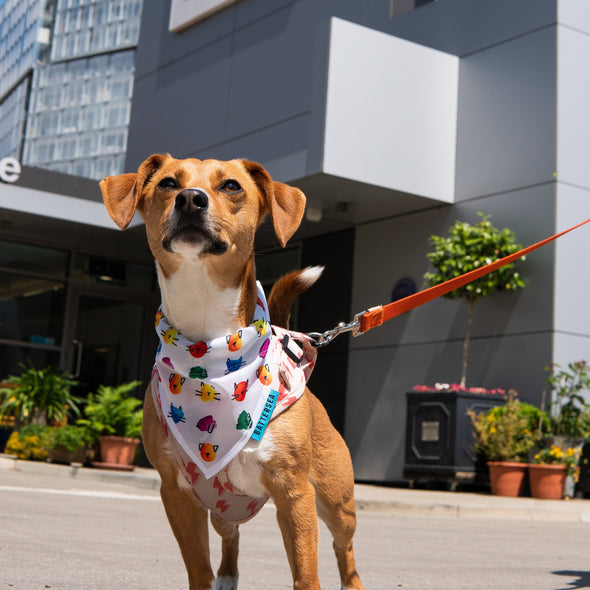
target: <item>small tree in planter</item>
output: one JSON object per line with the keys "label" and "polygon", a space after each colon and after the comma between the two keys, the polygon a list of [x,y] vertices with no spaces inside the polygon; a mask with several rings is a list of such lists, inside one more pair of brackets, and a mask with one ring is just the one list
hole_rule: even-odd
{"label": "small tree in planter", "polygon": [[[116,386],[99,386],[96,394],[90,394],[84,412],[85,418],[79,420],[78,424],[89,428],[98,438],[101,448],[102,466],[131,466],[135,455],[135,451],[140,441],[142,417],[143,413],[141,400],[130,396],[131,392],[141,384],[138,380]],[[119,445],[124,445],[124,451]]]}
{"label": "small tree in planter", "polygon": [[[430,241],[435,250],[426,256],[433,265],[436,271],[426,273],[425,278],[429,287],[433,286],[479,268],[518,251],[522,246],[515,243],[515,233],[507,228],[500,230],[493,226],[488,216],[478,213],[480,221],[473,225],[458,220],[450,229],[448,236],[431,236]],[[496,291],[513,290],[524,287],[524,283],[515,268],[515,264],[511,263],[445,295],[449,299],[463,299],[467,304],[467,320],[463,345],[461,378],[460,385],[465,388],[468,361],[468,355],[472,326],[474,305],[482,298]]]}

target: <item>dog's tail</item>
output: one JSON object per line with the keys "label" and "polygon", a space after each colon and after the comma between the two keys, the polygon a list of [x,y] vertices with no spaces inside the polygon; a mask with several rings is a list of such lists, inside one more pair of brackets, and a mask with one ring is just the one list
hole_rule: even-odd
{"label": "dog's tail", "polygon": [[272,288],[268,298],[268,304],[271,322],[272,324],[283,328],[288,329],[289,317],[292,304],[295,298],[301,294],[314,284],[319,278],[324,270],[324,266],[315,266],[313,267],[308,267],[302,270],[293,271],[279,278],[275,283]]}

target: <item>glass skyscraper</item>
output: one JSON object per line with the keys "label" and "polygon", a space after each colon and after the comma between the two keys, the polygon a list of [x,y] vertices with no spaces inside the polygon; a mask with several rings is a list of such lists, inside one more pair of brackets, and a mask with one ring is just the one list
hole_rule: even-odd
{"label": "glass skyscraper", "polygon": [[134,74],[134,53],[138,40],[142,0],[4,0],[0,1],[0,157],[11,155],[20,159],[24,164],[97,179],[123,171]]}

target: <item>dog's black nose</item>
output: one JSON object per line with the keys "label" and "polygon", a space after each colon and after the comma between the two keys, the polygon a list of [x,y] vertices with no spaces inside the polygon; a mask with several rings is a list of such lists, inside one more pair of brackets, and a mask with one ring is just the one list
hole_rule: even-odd
{"label": "dog's black nose", "polygon": [[190,188],[184,190],[177,194],[175,201],[175,209],[189,214],[208,208],[208,195],[203,190],[195,188]]}

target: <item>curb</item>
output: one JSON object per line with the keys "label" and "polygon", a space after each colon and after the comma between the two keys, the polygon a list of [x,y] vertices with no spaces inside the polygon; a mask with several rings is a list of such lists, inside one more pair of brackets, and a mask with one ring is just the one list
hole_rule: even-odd
{"label": "curb", "polygon": [[[356,507],[358,511],[386,513],[397,516],[427,517],[449,519],[493,519],[519,521],[541,521],[590,523],[590,500],[542,500],[531,498],[511,498],[463,492],[444,492],[406,489],[365,484],[355,484]],[[154,469],[136,467],[132,472],[83,467],[79,464],[65,465],[19,460],[12,456],[0,454],[0,471],[13,471],[44,476],[53,476],[124,485],[131,487],[150,490],[159,490],[160,477]]]}
{"label": "curb", "polygon": [[118,471],[84,467],[80,464],[65,465],[40,462],[19,460],[9,455],[0,455],[0,471],[7,470],[30,474],[47,475],[62,477],[77,478],[85,480],[120,484],[143,489],[153,489],[158,490],[160,485],[160,478],[155,470],[147,468],[136,468],[132,471]]}
{"label": "curb", "polygon": [[590,500],[544,500],[526,497],[514,498],[464,492],[438,492],[397,488],[384,488],[364,484],[355,486],[357,510],[388,513],[399,516],[414,516],[451,519],[455,518],[487,520],[492,519],[518,521],[542,521],[590,523]]}

